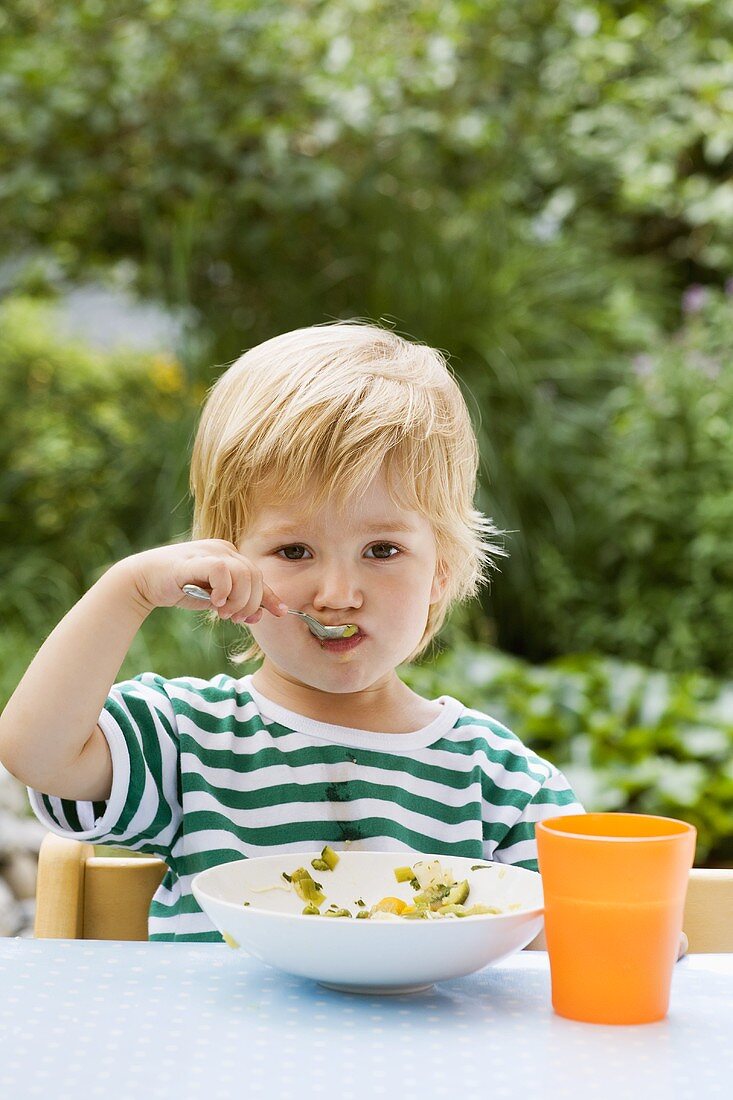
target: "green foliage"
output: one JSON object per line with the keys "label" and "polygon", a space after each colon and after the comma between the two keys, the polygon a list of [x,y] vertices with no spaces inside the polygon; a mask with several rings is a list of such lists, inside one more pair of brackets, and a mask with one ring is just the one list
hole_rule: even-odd
{"label": "green foliage", "polygon": [[448,693],[502,721],[525,742],[564,771],[587,811],[626,811],[676,817],[693,823],[698,830],[697,862],[732,862],[733,851],[733,685],[694,673],[671,675],[630,663],[591,657],[563,658],[539,668],[495,651],[463,645],[445,653],[432,663],[405,669],[403,677],[413,689],[429,698]]}
{"label": "green foliage", "polygon": [[[34,631],[48,629],[108,564],[153,540],[172,537],[171,504],[182,494],[181,474],[185,464],[185,445],[196,407],[181,363],[169,356],[93,350],[58,334],[53,306],[28,299],[7,299],[0,307],[0,421],[5,425],[0,439],[0,569],[3,575],[3,610],[6,623],[21,622]],[[177,518],[181,530],[187,526],[187,516]]]}
{"label": "green foliage", "polygon": [[545,49],[539,83],[546,94],[539,100],[540,120],[548,138],[541,145],[541,173],[553,189],[548,211],[604,207],[619,231],[624,246],[637,255],[655,254],[676,266],[684,284],[694,271],[727,276],[733,267],[733,184],[733,121],[731,91],[733,56],[733,9],[729,3],[706,0],[673,0],[662,5],[652,0],[630,4],[606,1],[567,0],[556,5],[557,17],[545,30]]}
{"label": "green foliage", "polygon": [[680,332],[636,358],[624,381],[613,388],[601,406],[605,427],[587,458],[575,490],[572,539],[532,544],[538,558],[542,592],[534,628],[547,633],[553,652],[603,651],[664,669],[704,668],[728,676],[733,666],[733,571],[729,542],[733,527],[733,375],[730,369],[730,350],[733,338],[733,297],[692,287],[687,296],[687,320]]}
{"label": "green foliage", "polygon": [[[603,228],[614,255],[652,256],[670,265],[680,286],[690,281],[689,265],[717,277],[731,269],[731,156],[730,67],[733,61],[733,14],[728,3],[675,0],[660,11],[654,0],[632,5],[598,0],[527,0],[520,4],[465,0],[304,0],[281,4],[255,0],[145,0],[87,0],[55,6],[33,0],[7,0],[0,15],[0,168],[3,178],[0,211],[11,250],[48,245],[71,271],[119,257],[137,262],[145,290],[201,307],[229,350],[281,328],[284,311],[293,319],[365,309],[360,285],[376,273],[361,251],[368,243],[385,260],[407,234],[401,218],[422,214],[434,224],[462,210],[476,234],[494,243],[504,231],[488,198],[498,195],[532,240],[567,240]],[[421,272],[417,248],[412,273]]]}

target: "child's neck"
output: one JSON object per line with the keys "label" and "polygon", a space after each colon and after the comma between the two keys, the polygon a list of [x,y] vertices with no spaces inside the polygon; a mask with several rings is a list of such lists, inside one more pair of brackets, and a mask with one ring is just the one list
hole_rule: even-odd
{"label": "child's neck", "polygon": [[288,676],[266,660],[252,676],[252,684],[257,691],[276,704],[312,720],[345,727],[383,733],[407,733],[422,729],[440,714],[440,704],[425,699],[408,688],[394,672],[365,690],[349,693],[329,693],[307,685]]}

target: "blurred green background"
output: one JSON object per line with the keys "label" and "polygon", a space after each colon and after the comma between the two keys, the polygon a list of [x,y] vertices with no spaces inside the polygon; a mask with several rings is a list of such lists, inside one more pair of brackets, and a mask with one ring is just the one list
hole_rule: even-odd
{"label": "blurred green background", "polygon": [[[108,564],[138,549],[185,536],[190,520],[186,473],[198,409],[207,387],[242,350],[282,331],[335,318],[366,317],[446,351],[467,395],[482,447],[481,505],[505,531],[509,557],[480,603],[456,612],[430,657],[403,676],[425,694],[451,693],[494,714],[566,770],[587,807],[680,815],[699,827],[698,862],[733,863],[733,366],[733,4],[730,0],[633,3],[551,0],[205,0],[5,0],[0,15],[0,558],[3,618],[0,640],[0,702],[5,702],[44,636]],[[226,668],[232,633],[183,614],[158,612],[142,630],[122,671],[209,675]]]}

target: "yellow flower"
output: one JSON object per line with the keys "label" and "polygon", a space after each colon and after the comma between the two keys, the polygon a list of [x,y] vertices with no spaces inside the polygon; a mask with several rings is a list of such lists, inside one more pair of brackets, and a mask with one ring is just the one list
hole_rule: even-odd
{"label": "yellow flower", "polygon": [[150,375],[156,387],[161,393],[168,394],[178,393],[182,390],[184,382],[184,375],[180,364],[177,359],[163,354],[159,354],[152,357]]}

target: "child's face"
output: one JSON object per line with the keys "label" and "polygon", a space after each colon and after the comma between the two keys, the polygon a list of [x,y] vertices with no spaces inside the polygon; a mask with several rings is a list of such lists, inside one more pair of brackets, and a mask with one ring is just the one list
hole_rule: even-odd
{"label": "child's face", "polygon": [[327,506],[308,516],[307,500],[259,509],[246,536],[239,543],[240,552],[261,569],[265,583],[291,608],[311,614],[326,625],[356,624],[360,629],[357,644],[345,649],[320,644],[303,621],[291,616],[279,620],[267,614],[249,628],[267,659],[289,677],[325,692],[343,693],[363,690],[387,676],[410,655],[423,636],[430,605],[439,598],[445,581],[436,575],[436,546],[431,523],[419,514],[398,509],[390,498],[382,474],[344,513]]}

